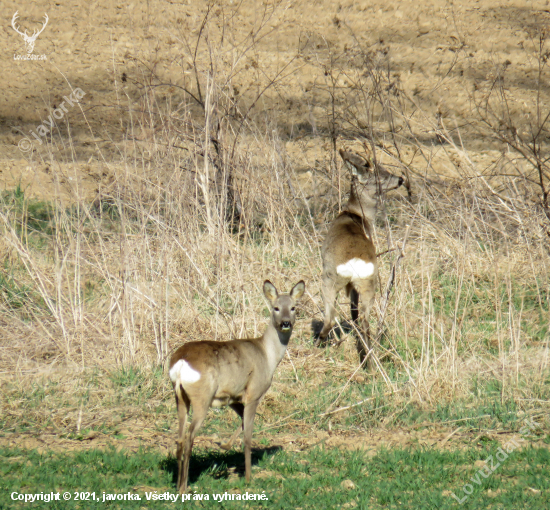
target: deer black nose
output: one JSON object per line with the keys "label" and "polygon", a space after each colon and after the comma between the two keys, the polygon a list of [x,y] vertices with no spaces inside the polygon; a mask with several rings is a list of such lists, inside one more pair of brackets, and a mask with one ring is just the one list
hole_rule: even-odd
{"label": "deer black nose", "polygon": [[290,329],[291,327],[292,326],[290,321],[282,321],[281,324],[281,329]]}

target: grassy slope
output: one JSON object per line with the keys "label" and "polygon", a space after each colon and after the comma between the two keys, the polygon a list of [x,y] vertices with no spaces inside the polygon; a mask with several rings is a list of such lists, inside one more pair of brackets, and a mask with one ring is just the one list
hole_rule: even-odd
{"label": "grassy slope", "polygon": [[[466,495],[462,488],[469,482],[474,488],[463,504],[463,508],[545,508],[549,504],[550,474],[548,450],[528,447],[514,452],[497,467],[498,461],[493,461],[494,472],[485,478],[476,474],[481,469],[478,461],[496,455],[498,444],[492,443],[481,447],[449,452],[421,448],[384,450],[371,457],[359,452],[344,452],[319,448],[297,453],[266,449],[255,453],[254,478],[250,486],[246,486],[243,478],[235,473],[235,466],[242,463],[242,453],[214,453],[197,450],[192,463],[192,488],[197,494],[209,495],[210,500],[197,503],[198,507],[209,508],[221,505],[213,500],[213,494],[242,494],[247,491],[254,494],[266,494],[269,500],[263,504],[238,501],[223,501],[222,508],[414,508],[455,508],[458,504],[452,493],[462,500]],[[154,450],[132,452],[118,451],[112,449],[75,452],[71,454],[1,449],[1,489],[4,508],[24,508],[24,503],[11,501],[9,496],[13,491],[23,494],[55,491],[71,493],[72,500],[75,492],[93,492],[101,501],[48,503],[34,502],[34,508],[104,508],[103,494],[139,494],[141,501],[109,503],[114,508],[140,508],[147,506],[145,493],[174,493],[176,466],[174,459],[164,457]],[[156,501],[154,508],[173,508],[173,503]]]}

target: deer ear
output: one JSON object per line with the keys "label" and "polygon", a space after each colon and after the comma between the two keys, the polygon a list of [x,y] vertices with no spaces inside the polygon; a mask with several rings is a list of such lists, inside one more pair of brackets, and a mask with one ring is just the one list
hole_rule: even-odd
{"label": "deer ear", "polygon": [[291,298],[296,301],[300,299],[303,295],[305,291],[305,282],[302,280],[296,284],[292,289],[290,293]]}
{"label": "deer ear", "polygon": [[273,284],[268,280],[264,281],[263,290],[265,296],[271,304],[273,304],[277,298],[278,294],[277,290]]}

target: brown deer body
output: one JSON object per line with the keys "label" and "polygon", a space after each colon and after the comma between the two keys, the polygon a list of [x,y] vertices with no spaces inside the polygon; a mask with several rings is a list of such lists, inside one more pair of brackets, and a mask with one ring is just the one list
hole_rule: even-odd
{"label": "brown deer body", "polygon": [[[302,280],[294,286],[289,294],[278,294],[277,289],[268,281],[264,281],[263,291],[271,306],[271,320],[263,334],[260,338],[235,340],[225,342],[209,341],[190,342],[177,349],[170,359],[170,377],[174,386],[179,422],[177,446],[178,478],[177,486],[180,493],[184,493],[187,487],[189,464],[194,438],[205,418],[209,407],[230,406],[241,418],[244,435],[245,470],[246,482],[250,482],[251,470],[251,451],[252,429],[257,407],[264,395],[270,387],[275,370],[284,356],[296,318],[296,303],[304,293],[305,285]],[[184,443],[185,428],[190,407],[194,410],[188,433]],[[240,432],[239,427],[223,448],[229,449]]]}
{"label": "brown deer body", "polygon": [[357,339],[357,347],[362,364],[368,355],[367,364],[369,370],[373,370],[372,351],[368,318],[374,301],[378,271],[376,251],[371,237],[376,213],[378,194],[397,188],[403,183],[403,178],[394,175],[379,167],[376,172],[371,162],[351,152],[339,150],[341,155],[352,176],[352,181],[349,199],[342,211],[331,225],[321,249],[323,263],[322,290],[325,312],[323,327],[318,338],[317,345],[325,342],[334,324],[335,309],[334,304],[340,290],[345,288],[351,302],[351,315],[355,324],[360,317],[363,333],[363,339],[360,334]]}

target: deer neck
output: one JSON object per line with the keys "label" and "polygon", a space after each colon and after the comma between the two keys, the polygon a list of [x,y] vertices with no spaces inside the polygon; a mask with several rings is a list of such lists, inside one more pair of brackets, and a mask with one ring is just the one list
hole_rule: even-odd
{"label": "deer neck", "polygon": [[368,187],[362,186],[355,178],[352,182],[349,199],[347,203],[342,209],[349,212],[349,213],[357,215],[365,220],[372,225],[374,224],[377,207],[377,200],[370,195],[368,191]]}
{"label": "deer neck", "polygon": [[292,330],[285,332],[279,331],[271,321],[260,340],[265,352],[270,370],[273,373],[284,356],[291,336]]}

